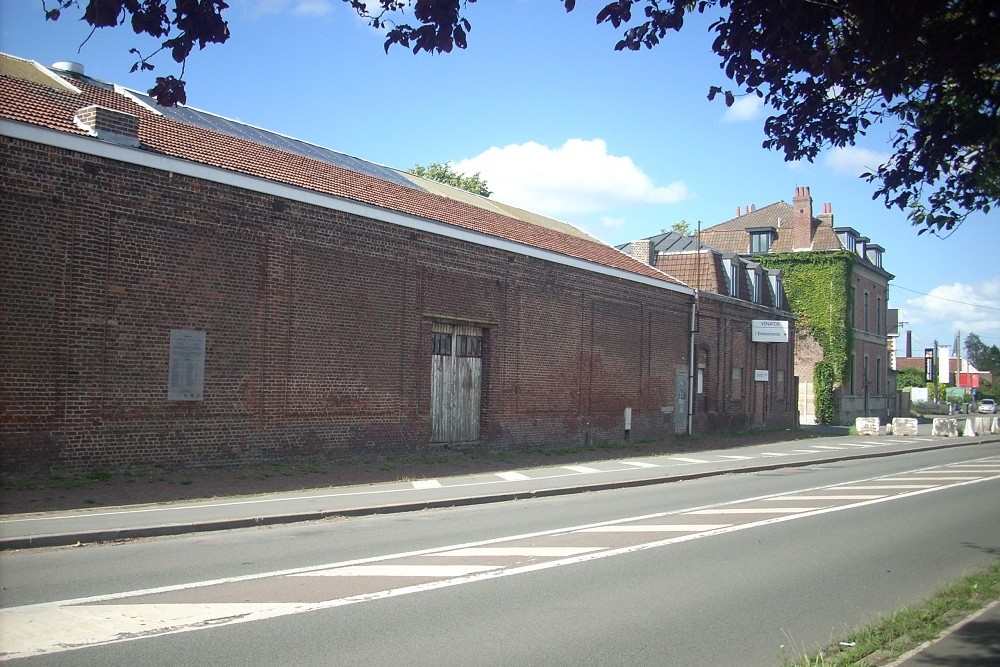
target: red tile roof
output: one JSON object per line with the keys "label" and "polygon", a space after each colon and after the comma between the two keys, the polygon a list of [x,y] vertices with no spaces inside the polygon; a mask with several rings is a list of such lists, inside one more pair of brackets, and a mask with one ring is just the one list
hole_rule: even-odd
{"label": "red tile roof", "polygon": [[[384,180],[319,160],[302,156],[243,138],[175,121],[153,112],[130,97],[91,81],[73,79],[72,84],[82,91],[78,94],[16,76],[0,62],[0,117],[76,135],[87,135],[72,121],[78,109],[95,104],[134,115],[139,118],[139,139],[144,150],[290,185],[444,223],[521,244],[682,286],[679,280],[632,258],[608,245],[534,224],[440,195]],[[25,62],[0,54],[0,61]]]}

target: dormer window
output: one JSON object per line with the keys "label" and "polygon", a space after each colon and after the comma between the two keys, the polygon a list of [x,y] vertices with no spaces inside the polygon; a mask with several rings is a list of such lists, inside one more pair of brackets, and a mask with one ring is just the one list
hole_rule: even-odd
{"label": "dormer window", "polygon": [[782,272],[779,270],[772,269],[767,271],[768,280],[770,285],[772,297],[772,305],[777,308],[782,308],[783,301],[782,292]]}
{"label": "dormer window", "polygon": [[757,263],[748,263],[746,272],[747,274],[748,284],[750,288],[749,300],[754,303],[762,303],[762,285],[763,279],[761,265]]}
{"label": "dormer window", "polygon": [[764,254],[769,253],[775,237],[775,229],[771,227],[765,228],[752,228],[747,230],[750,236],[750,253],[755,254]]}
{"label": "dormer window", "polygon": [[839,227],[834,229],[843,247],[848,251],[853,253],[856,252],[857,244],[859,237],[859,233],[851,227]]}
{"label": "dormer window", "polygon": [[738,258],[733,255],[723,260],[723,265],[727,275],[729,296],[739,299],[739,292],[740,272],[741,264]]}
{"label": "dormer window", "polygon": [[873,265],[879,268],[882,268],[882,254],[884,250],[882,247],[876,244],[868,243],[866,246],[866,259]]}

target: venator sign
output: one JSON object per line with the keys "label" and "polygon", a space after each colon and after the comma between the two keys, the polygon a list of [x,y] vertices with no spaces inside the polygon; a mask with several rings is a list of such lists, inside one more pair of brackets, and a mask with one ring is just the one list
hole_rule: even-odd
{"label": "venator sign", "polygon": [[788,321],[774,320],[756,320],[752,320],[751,335],[752,342],[775,343],[789,343],[789,332]]}

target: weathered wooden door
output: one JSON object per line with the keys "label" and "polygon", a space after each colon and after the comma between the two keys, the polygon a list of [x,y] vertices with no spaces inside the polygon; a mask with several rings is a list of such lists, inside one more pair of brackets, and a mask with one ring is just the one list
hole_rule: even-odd
{"label": "weathered wooden door", "polygon": [[432,324],[431,394],[431,443],[464,442],[479,440],[482,369],[483,333],[481,328],[441,324]]}

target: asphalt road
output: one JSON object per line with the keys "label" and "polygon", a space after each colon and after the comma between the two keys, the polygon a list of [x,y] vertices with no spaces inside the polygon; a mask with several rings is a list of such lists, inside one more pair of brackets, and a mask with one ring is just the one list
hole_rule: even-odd
{"label": "asphalt road", "polygon": [[0,647],[20,665],[60,665],[514,665],[780,665],[783,656],[817,648],[877,615],[917,601],[943,584],[992,562],[1000,551],[1000,444],[987,444],[880,458],[712,477],[685,482],[421,512],[273,526],[78,548],[44,549],[0,554]]}

